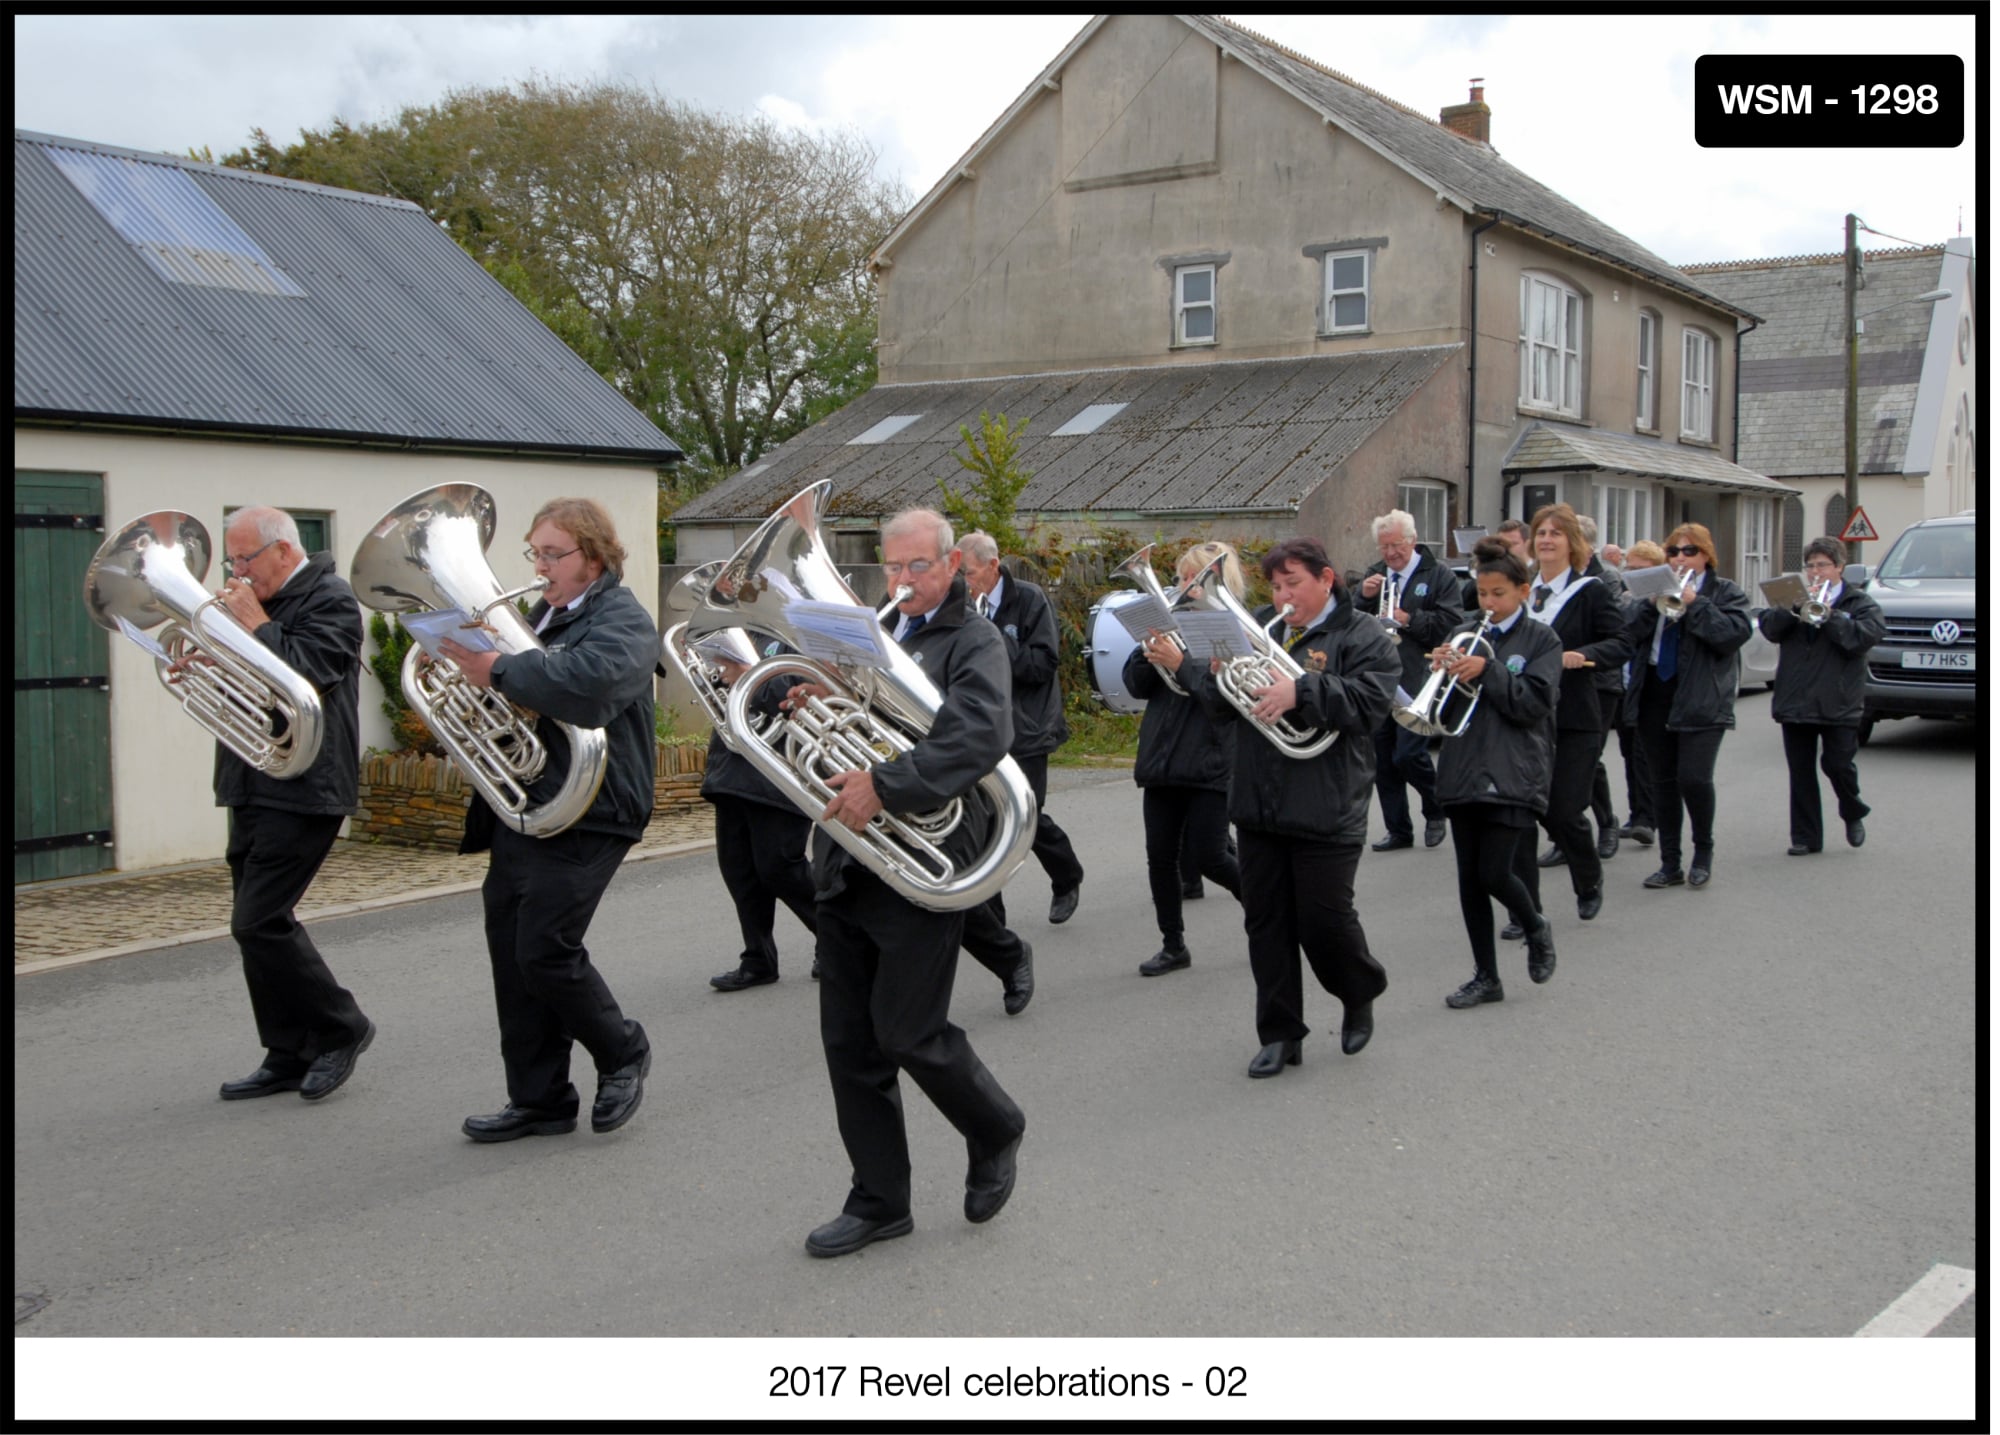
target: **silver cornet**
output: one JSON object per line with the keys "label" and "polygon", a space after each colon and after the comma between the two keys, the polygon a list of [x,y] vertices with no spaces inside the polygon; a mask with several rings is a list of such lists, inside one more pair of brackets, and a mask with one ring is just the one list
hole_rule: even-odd
{"label": "silver cornet", "polygon": [[1676,591],[1658,595],[1654,600],[1656,607],[1669,621],[1678,621],[1684,616],[1689,595],[1697,578],[1692,568],[1678,571],[1678,587]]}
{"label": "silver cornet", "polygon": [[1795,610],[1796,615],[1804,623],[1817,627],[1826,622],[1833,612],[1828,600],[1833,585],[1830,579],[1813,586],[1808,597]]}
{"label": "silver cornet", "polygon": [[1395,610],[1401,606],[1401,584],[1397,575],[1385,571],[1378,593],[1377,621],[1384,629],[1393,645],[1400,645],[1403,640],[1400,627],[1393,615]]}
{"label": "silver cornet", "polygon": [[[1391,715],[1400,726],[1426,737],[1455,737],[1464,733],[1477,706],[1481,690],[1479,686],[1448,675],[1443,666],[1435,668],[1423,687],[1408,706],[1397,706]],[[1498,655],[1486,636],[1493,623],[1492,613],[1486,612],[1476,630],[1455,636],[1447,645],[1458,656],[1472,656],[1480,647],[1489,661],[1497,661]]]}

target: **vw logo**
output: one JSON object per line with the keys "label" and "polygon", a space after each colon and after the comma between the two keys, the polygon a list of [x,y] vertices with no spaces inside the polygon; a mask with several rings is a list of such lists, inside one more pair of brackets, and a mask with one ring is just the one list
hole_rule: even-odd
{"label": "vw logo", "polygon": [[1956,643],[1961,635],[1960,624],[1950,620],[1943,620],[1934,625],[1930,632],[1933,640],[1938,646],[1950,646]]}

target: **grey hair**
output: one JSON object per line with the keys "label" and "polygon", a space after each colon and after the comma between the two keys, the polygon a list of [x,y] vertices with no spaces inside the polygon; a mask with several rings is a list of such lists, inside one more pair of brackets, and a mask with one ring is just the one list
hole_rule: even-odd
{"label": "grey hair", "polygon": [[1585,542],[1594,549],[1598,546],[1599,531],[1596,521],[1592,515],[1581,513],[1576,517]]}
{"label": "grey hair", "polygon": [[288,542],[296,550],[303,551],[303,545],[296,522],[290,514],[282,509],[260,505],[241,508],[229,516],[227,528],[249,525],[253,528],[260,544],[268,544],[281,540]]}
{"label": "grey hair", "polygon": [[1398,508],[1373,520],[1371,524],[1371,536],[1378,543],[1386,530],[1392,529],[1414,541],[1419,534],[1413,515]]}
{"label": "grey hair", "polygon": [[962,537],[958,543],[959,550],[968,561],[983,566],[999,559],[999,550],[996,540],[984,532],[976,531]]}
{"label": "grey hair", "polygon": [[954,548],[954,535],[949,520],[935,509],[920,507],[901,510],[883,524],[882,537],[885,542],[889,537],[914,530],[929,530],[934,536],[937,556],[941,558]]}

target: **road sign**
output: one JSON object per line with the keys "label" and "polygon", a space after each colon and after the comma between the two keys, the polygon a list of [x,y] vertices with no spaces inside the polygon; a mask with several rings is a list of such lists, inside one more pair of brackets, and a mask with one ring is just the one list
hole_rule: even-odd
{"label": "road sign", "polygon": [[1839,541],[1852,543],[1870,541],[1879,541],[1879,535],[1868,518],[1863,508],[1857,504],[1844,528],[1838,536]]}

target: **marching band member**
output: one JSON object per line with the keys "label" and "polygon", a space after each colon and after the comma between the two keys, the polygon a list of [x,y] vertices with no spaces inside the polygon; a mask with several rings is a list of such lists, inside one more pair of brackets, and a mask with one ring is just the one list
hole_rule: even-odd
{"label": "marching band member", "polygon": [[1849,846],[1860,847],[1866,839],[1863,820],[1871,810],[1860,798],[1856,754],[1866,678],[1866,652],[1883,638],[1887,627],[1881,608],[1869,594],[1843,583],[1844,550],[1835,538],[1819,537],[1804,546],[1805,580],[1810,590],[1826,589],[1818,598],[1830,611],[1817,625],[1791,610],[1771,608],[1758,615],[1758,626],[1779,648],[1779,667],[1770,710],[1780,724],[1789,773],[1791,856],[1819,853],[1823,844],[1822,807],[1815,758],[1833,786]]}
{"label": "marching band member", "polygon": [[[1373,520],[1370,527],[1382,558],[1369,567],[1358,592],[1364,609],[1382,604],[1384,584],[1394,582],[1392,617],[1403,640],[1394,646],[1402,668],[1401,686],[1412,694],[1425,680],[1425,654],[1462,620],[1455,574],[1428,548],[1418,544],[1415,519],[1406,511],[1394,510]],[[1377,793],[1386,833],[1371,849],[1379,853],[1412,847],[1415,840],[1406,787],[1416,788],[1425,821],[1424,846],[1435,847],[1445,839],[1445,822],[1435,796],[1435,775],[1427,739],[1398,725],[1386,715],[1375,736]]]}
{"label": "marching band member", "polygon": [[[821,1031],[841,1137],[853,1172],[842,1214],[811,1232],[805,1246],[816,1257],[837,1257],[913,1230],[909,1155],[897,1072],[906,1072],[966,1141],[968,1160],[964,1212],[974,1224],[993,1218],[1011,1196],[1025,1118],[947,1015],[956,963],[968,913],[920,909],[900,896],[820,829],[812,837],[821,981]],[[896,634],[944,699],[929,732],[901,757],[829,778],[837,793],[820,818],[860,832],[877,813],[928,811],[970,792],[1006,755],[1013,731],[1007,647],[996,627],[973,616],[949,522],[934,510],[914,509],[895,514],[882,530],[882,566],[891,586],[908,585]],[[965,820],[944,845],[961,862],[979,849],[992,814],[969,800]],[[804,684],[786,696],[789,704],[817,691],[818,684]]]}
{"label": "marching band member", "polygon": [[[1622,688],[1615,726],[1626,771],[1628,818],[1618,835],[1647,847],[1655,842],[1651,772],[1637,732],[1639,698],[1646,656],[1635,649],[1634,655],[1625,662],[1622,673]],[[1629,573],[1663,565],[1667,561],[1662,546],[1647,539],[1636,542],[1624,556],[1623,571]],[[1625,592],[1620,601],[1628,622],[1643,609],[1652,612],[1652,605]]]}
{"label": "marching band member", "polygon": [[[1228,814],[1238,830],[1241,897],[1256,992],[1256,1023],[1261,1049],[1248,1067],[1251,1078],[1268,1078],[1299,1062],[1304,1035],[1301,949],[1319,983],[1343,1002],[1342,1051],[1356,1055],[1373,1035],[1372,1003],[1388,985],[1382,966],[1371,954],[1352,897],[1367,826],[1368,795],[1375,768],[1371,739],[1389,711],[1401,665],[1382,626],[1344,594],[1323,546],[1314,538],[1293,536],[1274,545],[1261,560],[1277,609],[1291,608],[1284,645],[1304,671],[1255,690],[1253,718],[1245,718],[1210,679],[1191,689],[1215,720],[1236,730]],[[1296,727],[1335,731],[1336,741],[1316,758],[1296,759],[1280,752],[1251,725],[1282,718]]]}
{"label": "marching band member", "polygon": [[[1714,572],[1715,549],[1707,527],[1685,522],[1669,534],[1664,551],[1675,571],[1686,576],[1683,614],[1677,620],[1653,604],[1640,611],[1627,628],[1642,675],[1638,731],[1652,772],[1661,867],[1642,884],[1651,890],[1680,885],[1703,888],[1711,879],[1714,852],[1715,764],[1724,734],[1735,725],[1734,704],[1740,677],[1740,650],[1752,630],[1747,598],[1740,587]],[[1684,872],[1681,863],[1681,817],[1685,808],[1692,831],[1693,859]]]}
{"label": "marching band member", "polygon": [[[1529,975],[1535,983],[1547,982],[1557,963],[1550,921],[1538,911],[1533,889],[1535,817],[1546,808],[1555,758],[1558,691],[1562,681],[1564,642],[1549,625],[1532,621],[1523,608],[1529,596],[1529,570],[1504,539],[1488,537],[1475,544],[1475,573],[1482,609],[1492,620],[1483,637],[1491,652],[1476,644],[1466,653],[1446,644],[1429,655],[1431,666],[1477,688],[1477,705],[1463,734],[1444,739],[1439,768],[1439,798],[1451,817],[1461,908],[1475,963],[1475,976],[1447,997],[1447,1006],[1460,1010],[1505,999],[1494,947],[1492,902],[1498,899],[1528,936]],[[1479,625],[1467,623],[1458,632],[1472,633]]]}
{"label": "marching band member", "polygon": [[[1590,805],[1598,830],[1598,856],[1602,861],[1616,857],[1620,844],[1620,832],[1613,804],[1606,762],[1601,747],[1593,778]],[[1607,564],[1597,547],[1599,534],[1595,519],[1589,514],[1578,514],[1578,521],[1589,556],[1584,572],[1608,589],[1623,615],[1623,579],[1615,565]],[[1624,687],[1622,664],[1608,667],[1600,663],[1594,671],[1602,718],[1601,729],[1607,735],[1616,728]]]}
{"label": "marching band member", "polygon": [[[1183,903],[1188,894],[1183,877],[1192,875],[1195,894],[1204,874],[1235,896],[1240,895],[1239,866],[1227,849],[1230,748],[1225,731],[1195,699],[1172,691],[1158,671],[1168,669],[1189,693],[1208,676],[1170,636],[1156,631],[1127,657],[1122,674],[1126,690],[1147,704],[1140,731],[1134,781],[1141,789],[1148,879],[1163,946],[1138,967],[1148,977],[1186,968],[1192,961],[1184,940]],[[1223,560],[1223,581],[1240,600],[1244,584],[1236,550],[1221,542],[1207,542],[1186,550],[1176,567],[1180,583],[1188,583],[1218,557]]]}

